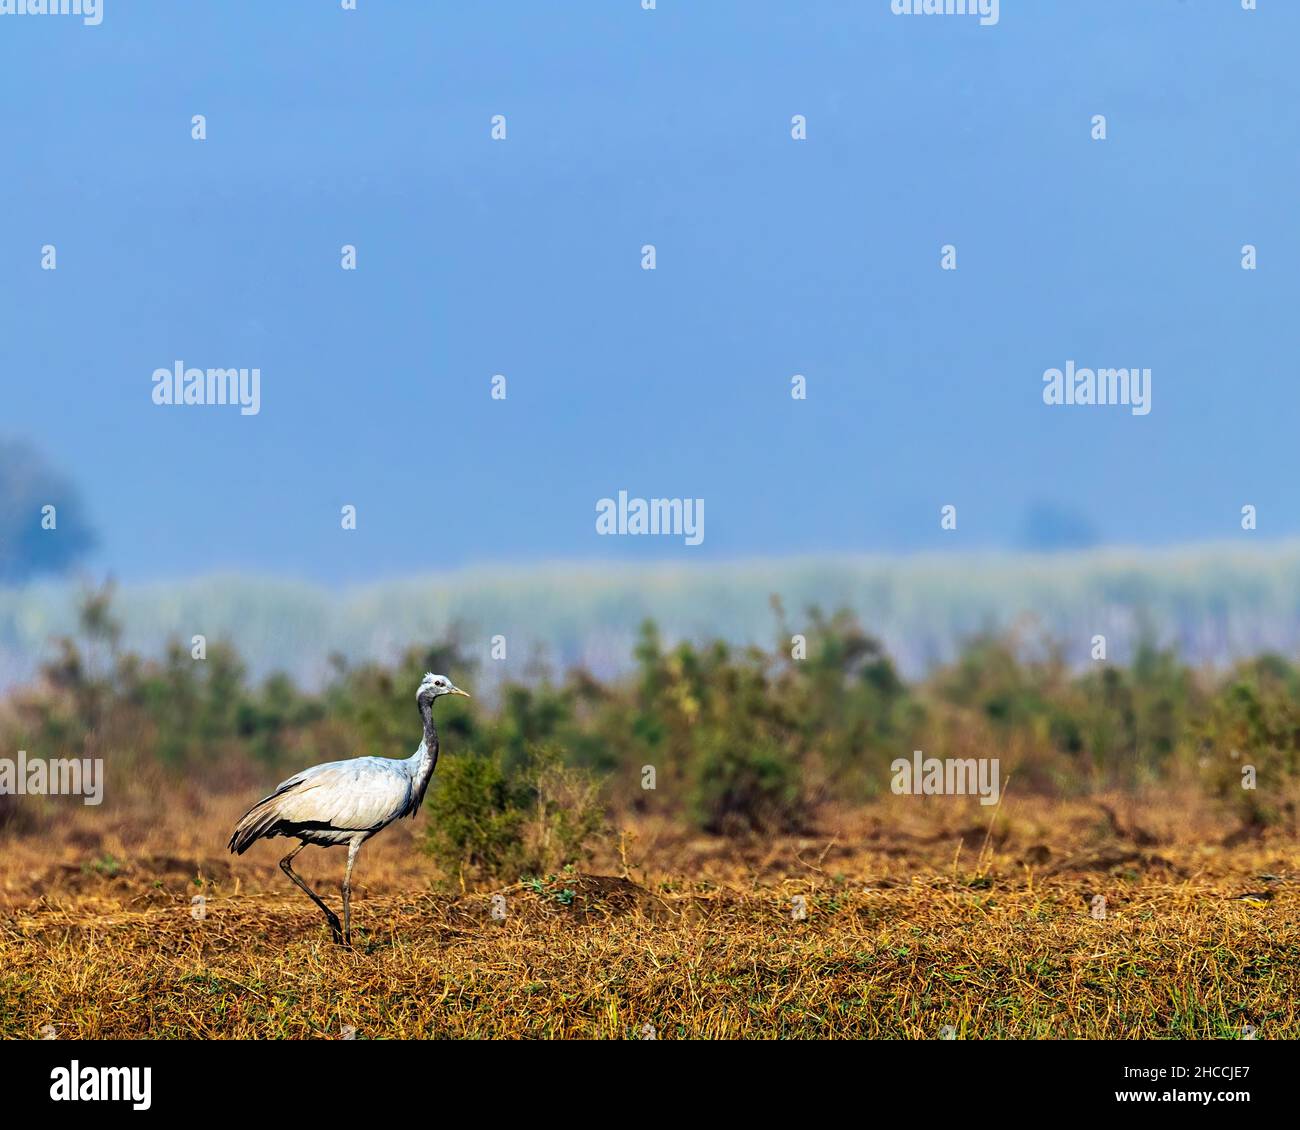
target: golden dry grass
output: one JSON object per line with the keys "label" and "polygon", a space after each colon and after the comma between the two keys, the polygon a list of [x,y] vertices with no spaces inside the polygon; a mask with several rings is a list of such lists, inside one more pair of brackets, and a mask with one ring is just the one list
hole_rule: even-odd
{"label": "golden dry grass", "polygon": [[[418,848],[420,824],[389,828],[364,849],[357,867],[353,951],[333,947],[318,912],[275,867],[288,843],[264,843],[239,860],[224,853],[224,841],[248,794],[210,798],[178,792],[163,806],[152,796],[112,813],[66,806],[46,831],[5,839],[0,874],[0,1035],[29,1039],[51,1023],[63,1037],[337,1038],[351,1025],[358,1037],[643,1037],[652,1025],[656,1037],[939,1037],[946,1025],[960,1038],[1233,1038],[1249,1022],[1263,1039],[1300,1037],[1300,921],[1295,840],[1281,834],[1224,848],[1225,825],[1187,800],[1109,801],[1119,819],[1106,817],[1095,802],[1007,801],[994,822],[976,803],[895,798],[869,809],[824,816],[821,835],[746,843],[687,837],[666,822],[630,820],[588,872],[504,888],[507,918],[493,921],[490,886],[450,891]],[[301,871],[336,907],[344,853],[307,849]],[[1235,897],[1260,890],[1273,896],[1257,907]],[[1106,918],[1092,917],[1091,899],[1106,898]],[[195,894],[206,898],[204,919],[190,913]],[[806,919],[791,915],[795,895],[805,899]]]}

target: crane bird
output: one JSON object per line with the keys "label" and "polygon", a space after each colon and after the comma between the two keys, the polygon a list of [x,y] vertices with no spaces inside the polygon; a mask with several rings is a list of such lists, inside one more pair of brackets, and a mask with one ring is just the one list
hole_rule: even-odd
{"label": "crane bird", "polygon": [[[432,714],[433,702],[442,695],[470,696],[445,677],[427,672],[418,687],[416,701],[423,723],[423,737],[414,755],[407,760],[370,756],[321,764],[302,771],[281,783],[275,791],[251,807],[237,823],[228,846],[232,853],[243,854],[257,839],[281,836],[298,839],[300,844],[280,861],[281,869],[324,913],[335,943],[351,946],[350,903],[352,870],[361,845],[393,821],[418,812],[439,756],[439,741]],[[342,889],[344,918],[341,928],[338,917],[292,868],[291,861],[308,843],[326,847],[348,845],[348,855]]]}

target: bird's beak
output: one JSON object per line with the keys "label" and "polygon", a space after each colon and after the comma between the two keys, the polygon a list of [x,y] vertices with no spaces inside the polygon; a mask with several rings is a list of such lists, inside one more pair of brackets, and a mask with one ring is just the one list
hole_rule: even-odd
{"label": "bird's beak", "polygon": [[451,689],[451,693],[469,698],[471,697],[467,692],[457,687],[453,686]]}

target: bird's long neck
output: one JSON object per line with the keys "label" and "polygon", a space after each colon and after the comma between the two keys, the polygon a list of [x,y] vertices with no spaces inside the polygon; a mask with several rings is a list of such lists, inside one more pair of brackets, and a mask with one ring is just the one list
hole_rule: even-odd
{"label": "bird's long neck", "polygon": [[412,760],[413,775],[417,788],[421,794],[433,773],[439,754],[439,740],[433,718],[431,701],[420,701],[418,705],[422,719],[424,732],[422,741]]}

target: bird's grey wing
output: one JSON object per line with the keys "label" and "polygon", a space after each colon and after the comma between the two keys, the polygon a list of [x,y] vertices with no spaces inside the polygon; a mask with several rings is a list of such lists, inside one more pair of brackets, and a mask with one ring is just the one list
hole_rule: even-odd
{"label": "bird's grey wing", "polygon": [[376,830],[400,816],[409,803],[412,782],[403,762],[368,757],[315,766],[283,781],[274,792],[250,808],[238,822],[228,845],[231,851],[241,854],[259,838],[281,834],[294,835],[305,829],[335,829],[343,832]]}
{"label": "bird's grey wing", "polygon": [[361,831],[379,827],[395,818],[405,808],[411,785],[409,776],[398,761],[379,758],[360,758],[318,766],[286,781],[278,794],[276,804],[278,818],[292,824],[323,822],[336,829]]}

